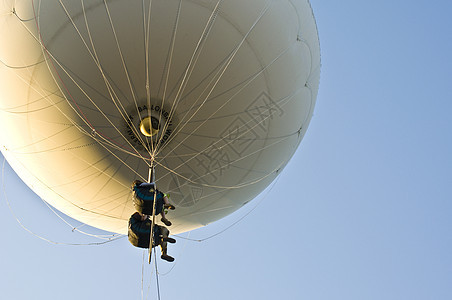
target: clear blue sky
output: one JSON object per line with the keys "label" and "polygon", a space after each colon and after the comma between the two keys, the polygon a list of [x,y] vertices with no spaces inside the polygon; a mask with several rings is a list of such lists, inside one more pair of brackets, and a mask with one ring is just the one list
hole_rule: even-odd
{"label": "clear blue sky", "polygon": [[[165,262],[159,264],[160,277],[161,299],[229,300],[233,299],[382,300],[447,300],[452,298],[452,92],[451,82],[452,77],[452,4],[451,0],[421,1],[392,0],[372,1],[347,1],[311,0],[321,39],[322,62],[321,83],[314,117],[300,148],[266,197],[247,218],[221,235],[201,243],[180,241],[169,249],[177,261],[173,269]],[[130,246],[126,239],[101,246],[56,246],[36,238],[18,225],[8,208],[3,195],[0,199],[0,299],[141,299],[142,264],[143,252]],[[29,228],[55,241],[82,243],[88,241],[64,224],[6,167],[4,176],[8,197],[14,210]],[[239,212],[217,223],[191,233],[192,238],[202,238],[218,232],[242,216],[259,202],[260,196]],[[151,277],[152,267],[146,266],[144,294],[146,299],[157,299],[155,276]]]}

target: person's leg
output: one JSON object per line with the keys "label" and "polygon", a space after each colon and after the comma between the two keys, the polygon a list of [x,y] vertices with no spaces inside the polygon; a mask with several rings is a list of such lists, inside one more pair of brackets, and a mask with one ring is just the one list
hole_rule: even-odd
{"label": "person's leg", "polygon": [[170,209],[173,210],[175,209],[175,206],[170,203],[168,197],[166,196],[163,197],[164,203],[164,208]]}
{"label": "person's leg", "polygon": [[170,231],[165,227],[161,227],[161,232],[160,232],[162,239],[162,241],[172,243],[176,243],[176,240],[172,238],[169,237],[169,235]]}
{"label": "person's leg", "polygon": [[174,258],[168,255],[167,252],[167,244],[169,232],[168,228],[162,227],[160,229],[161,238],[162,237],[160,246],[161,248],[161,254],[162,252],[161,258],[167,261],[172,262],[174,261]]}
{"label": "person's leg", "polygon": [[162,216],[161,221],[167,226],[171,226],[172,224],[166,217],[165,213],[163,210],[161,213],[161,218]]}
{"label": "person's leg", "polygon": [[160,197],[157,201],[157,213],[160,212],[161,217],[161,221],[167,226],[171,226],[172,224],[166,217],[164,207],[164,200],[161,198]]}

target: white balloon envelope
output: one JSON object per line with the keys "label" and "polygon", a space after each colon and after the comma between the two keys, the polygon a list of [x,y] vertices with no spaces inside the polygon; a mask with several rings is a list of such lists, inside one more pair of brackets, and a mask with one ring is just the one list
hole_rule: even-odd
{"label": "white balloon envelope", "polygon": [[44,0],[25,1],[2,0],[0,6],[0,135],[1,151],[18,174],[40,197],[69,216],[96,227],[118,233],[127,233],[127,222],[134,209],[131,198],[130,183],[136,179],[147,180],[150,162],[155,161],[157,188],[169,194],[177,209],[169,214],[172,233],[184,232],[207,224],[228,215],[252,199],[271,183],[293,155],[305,133],[312,116],[319,83],[320,54],[317,30],[309,1],[257,0],[155,0],[151,1],[125,0],[64,0],[60,1]]}

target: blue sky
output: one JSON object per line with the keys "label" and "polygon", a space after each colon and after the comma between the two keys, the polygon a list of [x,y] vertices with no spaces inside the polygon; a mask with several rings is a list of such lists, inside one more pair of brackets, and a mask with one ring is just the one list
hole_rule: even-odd
{"label": "blue sky", "polygon": [[[311,0],[320,35],[322,59],[321,83],[315,111],[310,127],[297,152],[276,183],[242,210],[223,220],[191,233],[190,238],[205,238],[227,227],[257,205],[244,220],[218,236],[200,243],[181,240],[169,250],[176,258],[175,267],[162,261],[159,266],[161,299],[307,299],[311,300],[352,299],[442,300],[452,298],[452,90],[450,83],[452,76],[452,18],[452,2],[444,0],[430,1],[346,1]],[[2,239],[0,250],[0,295],[2,299],[141,299],[143,252],[130,246],[126,239],[100,246],[70,246],[54,245],[36,238],[18,225],[2,194],[0,201],[0,228]],[[59,242],[80,243],[96,241],[74,232],[51,212],[6,165],[4,178],[6,193],[13,209],[25,225],[39,234]],[[144,299],[157,299],[153,266],[145,266]]]}

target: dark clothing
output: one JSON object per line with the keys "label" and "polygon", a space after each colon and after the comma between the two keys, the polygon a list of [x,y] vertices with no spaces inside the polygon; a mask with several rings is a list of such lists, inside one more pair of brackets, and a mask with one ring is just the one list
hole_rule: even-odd
{"label": "dark clothing", "polygon": [[[129,220],[128,235],[129,242],[133,245],[140,248],[149,248],[150,240],[151,225],[152,223],[150,219],[146,219],[145,221],[141,221],[140,216],[136,217],[133,214]],[[154,224],[153,247],[160,245],[161,241],[161,230],[160,225]]]}
{"label": "dark clothing", "polygon": [[149,215],[153,215],[154,197],[156,198],[156,206],[155,215],[160,214],[163,210],[164,198],[164,194],[156,189],[156,196],[154,195],[155,191],[154,189],[154,185],[149,183],[140,183],[142,184],[137,184],[132,187],[133,193],[133,201],[135,208],[139,213]]}

